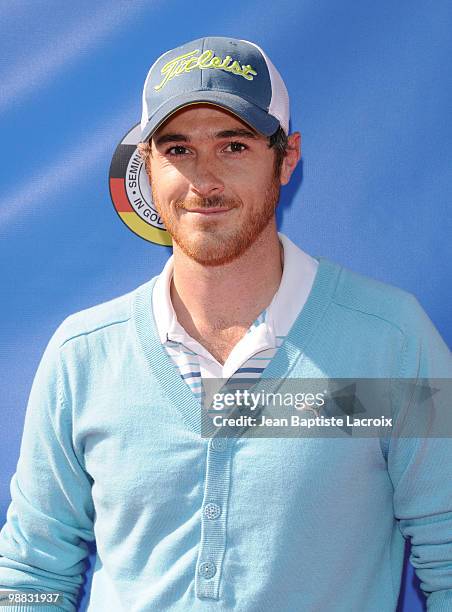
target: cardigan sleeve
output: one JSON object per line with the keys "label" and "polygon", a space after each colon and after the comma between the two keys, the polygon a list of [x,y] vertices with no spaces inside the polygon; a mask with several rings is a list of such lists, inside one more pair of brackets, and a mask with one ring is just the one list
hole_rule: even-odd
{"label": "cardigan sleeve", "polygon": [[[413,383],[404,386],[409,393],[403,395],[403,403],[397,415],[396,424],[400,429],[390,441],[388,453],[388,469],[394,488],[394,511],[404,537],[411,540],[411,561],[427,599],[427,609],[433,612],[443,612],[452,610],[452,393],[452,362],[451,353],[434,326],[414,297],[406,321],[406,341],[400,369],[399,383],[403,388],[403,379],[409,378]],[[426,390],[433,390],[430,402],[425,400],[431,395]]]}
{"label": "cardigan sleeve", "polygon": [[[7,520],[0,532],[0,600],[2,589],[32,592],[63,593],[63,602],[47,609],[74,612],[89,552],[88,542],[94,540],[93,529],[94,512],[91,494],[91,481],[74,449],[72,438],[71,408],[66,399],[61,352],[62,336],[59,329],[49,343],[38,368],[32,387],[27,408],[18,464],[11,482],[11,502],[7,512]],[[13,606],[1,606],[5,610],[13,611],[46,610],[46,605],[18,604]]]}

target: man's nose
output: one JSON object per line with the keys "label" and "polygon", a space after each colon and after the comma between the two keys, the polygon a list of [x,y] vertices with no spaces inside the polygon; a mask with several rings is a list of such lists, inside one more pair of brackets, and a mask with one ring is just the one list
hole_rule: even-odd
{"label": "man's nose", "polygon": [[212,159],[212,155],[206,154],[198,155],[196,162],[192,179],[192,189],[198,196],[207,197],[214,195],[220,195],[224,190],[224,184],[219,175],[219,170],[215,163]]}

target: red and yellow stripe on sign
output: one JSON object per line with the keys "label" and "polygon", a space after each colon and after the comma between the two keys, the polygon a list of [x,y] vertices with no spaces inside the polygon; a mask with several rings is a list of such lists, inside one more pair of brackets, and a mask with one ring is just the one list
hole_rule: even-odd
{"label": "red and yellow stripe on sign", "polygon": [[127,212],[134,212],[132,207],[128,199],[125,188],[125,183],[123,178],[110,178],[110,188],[111,194],[115,208],[118,213]]}
{"label": "red and yellow stripe on sign", "polygon": [[123,222],[135,233],[139,236],[154,243],[166,246],[171,246],[172,242],[170,234],[165,230],[158,229],[150,225],[141,219],[134,211],[130,212],[118,212],[118,213]]}
{"label": "red and yellow stripe on sign", "polygon": [[151,242],[166,246],[171,246],[172,242],[170,234],[165,230],[154,227],[144,221],[133,209],[129,201],[126,193],[124,179],[120,178],[110,178],[110,189],[115,208],[119,216],[126,226],[136,234],[141,237]]}

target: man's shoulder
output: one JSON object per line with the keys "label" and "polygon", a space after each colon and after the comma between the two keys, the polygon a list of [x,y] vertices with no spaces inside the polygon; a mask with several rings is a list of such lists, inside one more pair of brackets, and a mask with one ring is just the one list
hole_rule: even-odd
{"label": "man's shoulder", "polygon": [[338,280],[331,300],[336,306],[354,312],[359,316],[365,316],[379,319],[405,333],[411,328],[418,325],[426,315],[415,295],[406,290],[386,282],[381,281],[350,269],[333,262],[329,263],[339,268]]}
{"label": "man's shoulder", "polygon": [[74,339],[89,336],[98,332],[108,332],[113,331],[121,325],[128,323],[131,319],[133,315],[133,307],[134,301],[138,293],[142,291],[151,284],[154,279],[151,280],[125,294],[121,295],[109,300],[95,305],[74,313],[65,318],[59,327],[55,334],[55,340],[60,347]]}

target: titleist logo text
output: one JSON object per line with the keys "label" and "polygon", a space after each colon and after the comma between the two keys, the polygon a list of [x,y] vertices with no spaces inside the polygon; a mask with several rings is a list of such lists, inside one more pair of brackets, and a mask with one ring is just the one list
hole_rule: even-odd
{"label": "titleist logo text", "polygon": [[233,60],[231,56],[227,55],[224,59],[215,55],[213,50],[206,50],[200,55],[199,49],[194,51],[178,56],[165,64],[161,70],[163,78],[161,82],[153,88],[158,91],[163,88],[169,80],[184,73],[189,72],[195,69],[216,69],[223,70],[242,77],[248,80],[253,80],[254,76],[257,76],[257,72],[253,69],[251,65],[241,65],[237,60]]}

